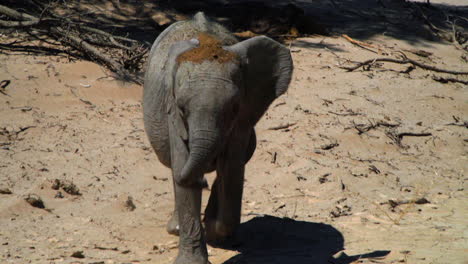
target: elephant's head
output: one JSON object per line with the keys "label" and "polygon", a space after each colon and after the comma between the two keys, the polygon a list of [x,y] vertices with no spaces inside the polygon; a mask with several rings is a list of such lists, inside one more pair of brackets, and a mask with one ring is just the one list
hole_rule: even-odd
{"label": "elephant's head", "polygon": [[171,92],[168,104],[169,122],[177,133],[186,143],[189,158],[181,172],[180,176],[175,178],[181,184],[188,184],[200,177],[210,162],[223,145],[221,139],[228,137],[234,126],[251,129],[261,117],[274,99],[286,91],[290,82],[293,68],[292,60],[288,49],[282,45],[267,37],[262,36],[249,39],[230,46],[224,46],[215,37],[201,32],[196,39],[176,43],[172,46],[167,67],[169,80],[165,81]]}

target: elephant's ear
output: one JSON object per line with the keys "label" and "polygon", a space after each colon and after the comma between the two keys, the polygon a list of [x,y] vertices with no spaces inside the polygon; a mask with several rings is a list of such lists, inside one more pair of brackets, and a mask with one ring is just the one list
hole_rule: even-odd
{"label": "elephant's ear", "polygon": [[291,78],[293,70],[293,64],[289,49],[275,41],[265,36],[255,37],[225,48],[226,49],[236,53],[240,56],[244,75],[244,86],[245,90],[244,95],[245,97],[240,108],[246,111],[242,114],[244,120],[246,117],[253,126],[261,117],[275,98],[287,91]]}
{"label": "elephant's ear", "polygon": [[183,119],[183,115],[181,110],[178,106],[176,102],[175,86],[175,77],[177,70],[177,57],[181,54],[189,50],[198,46],[200,42],[196,39],[192,39],[187,41],[180,41],[175,43],[170,47],[169,51],[168,58],[164,67],[166,73],[163,80],[166,90],[169,94],[167,98],[167,112],[169,117],[169,121],[174,128],[178,135],[184,140],[188,140],[188,132]]}

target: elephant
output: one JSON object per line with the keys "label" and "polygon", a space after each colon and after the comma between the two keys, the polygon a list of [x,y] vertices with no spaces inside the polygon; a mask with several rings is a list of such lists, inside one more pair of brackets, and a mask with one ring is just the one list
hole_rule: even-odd
{"label": "elephant", "polygon": [[[285,46],[265,36],[259,36],[239,42],[225,27],[209,19],[200,11],[190,20],[176,22],[163,31],[152,45],[144,78],[143,103],[144,127],[150,143],[161,163],[172,170],[175,204],[174,212],[167,225],[167,231],[172,234],[179,235],[179,251],[174,264],[208,264],[206,243],[218,243],[226,240],[232,235],[240,223],[245,165],[253,155],[256,145],[255,125],[266,111],[275,98],[286,92],[290,83],[293,70],[293,64],[290,52]],[[200,215],[202,190],[206,182],[203,174],[216,171],[217,175],[212,187],[203,222]]]}

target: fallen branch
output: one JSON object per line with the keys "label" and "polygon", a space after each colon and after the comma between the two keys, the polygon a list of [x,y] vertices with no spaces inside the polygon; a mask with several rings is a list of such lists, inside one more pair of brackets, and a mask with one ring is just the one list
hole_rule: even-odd
{"label": "fallen branch", "polygon": [[408,136],[421,137],[432,136],[432,133],[426,132],[417,133],[413,132],[401,132],[399,133],[394,130],[388,130],[386,133],[387,136],[391,139],[400,147],[404,147],[402,143],[401,142],[403,138],[403,137]]}
{"label": "fallen branch", "polygon": [[452,126],[458,126],[468,128],[468,121],[462,121],[459,117],[453,116],[451,117],[453,118],[455,122],[453,123],[449,123],[445,125],[450,126],[448,125]]}
{"label": "fallen branch", "polygon": [[468,128],[468,121],[463,122],[465,123],[449,123],[445,125],[447,126],[458,126]]}
{"label": "fallen branch", "polygon": [[339,68],[345,69],[349,72],[353,71],[363,66],[369,65],[374,63],[377,62],[390,62],[400,64],[411,64],[414,66],[416,66],[426,70],[443,73],[445,73],[457,75],[468,75],[468,72],[456,71],[448,70],[439,68],[421,63],[406,57],[402,58],[404,59],[398,60],[400,59],[386,58],[380,58],[370,59],[363,62],[358,63],[358,65],[351,67],[341,67]]}
{"label": "fallen branch", "polygon": [[40,21],[36,20],[22,21],[10,21],[0,20],[0,26],[3,27],[27,27],[39,24]]}
{"label": "fallen branch", "polygon": [[40,21],[37,18],[28,14],[19,12],[15,10],[2,5],[0,5],[0,13],[12,18],[19,20],[27,20]]}
{"label": "fallen branch", "polygon": [[[80,28],[81,28],[90,32],[91,32],[102,35],[109,38],[111,42],[115,42],[115,39],[120,39],[118,40],[126,41],[132,43],[138,43],[138,41],[131,39],[119,36],[115,36],[107,32],[94,28],[87,26],[80,26]],[[126,48],[128,48],[127,46]]]}
{"label": "fallen branch", "polygon": [[60,27],[52,27],[51,32],[60,40],[67,43],[73,47],[78,50],[84,51],[87,55],[110,68],[110,69],[126,79],[132,80],[139,84],[142,84],[142,80],[139,76],[134,76],[125,69],[124,70],[123,65],[118,63],[117,61],[106,55],[101,51],[78,36],[72,33],[66,31]]}
{"label": "fallen branch", "polygon": [[407,204],[426,204],[431,202],[427,200],[427,199],[423,197],[423,198],[414,199],[406,200],[391,200],[391,199],[386,202],[379,203],[382,205],[384,204],[388,204],[393,208],[394,208],[400,205]]}
{"label": "fallen branch", "polygon": [[351,116],[364,115],[361,113],[353,112],[343,113],[339,113],[331,111],[328,111],[328,113],[329,113],[341,116]]}
{"label": "fallen branch", "polygon": [[[12,19],[21,20],[15,21],[0,20],[0,26],[9,27],[33,27],[37,26],[37,34],[45,34],[58,40],[66,46],[71,46],[75,50],[79,51],[80,57],[85,57],[105,66],[125,79],[141,84],[143,78],[133,73],[138,71],[141,67],[144,55],[148,52],[144,49],[135,45],[138,41],[129,39],[124,37],[116,36],[101,30],[90,27],[85,25],[81,25],[81,21],[76,22],[53,13],[48,7],[41,6],[42,12],[40,19],[34,16],[14,10],[0,4],[0,14]],[[26,46],[16,47],[13,42],[7,45],[0,45],[0,49],[18,51],[37,51]],[[113,56],[115,50],[102,50],[97,47],[110,47],[115,49],[119,49],[124,51],[123,55],[120,60],[115,60]],[[58,53],[58,50],[46,47],[45,52],[54,52]],[[127,43],[131,43],[132,47],[119,43],[116,39]],[[54,23],[41,23],[47,21],[54,21]],[[44,52],[42,49],[38,49],[39,52]],[[71,51],[61,51],[67,53]]]}
{"label": "fallen branch", "polygon": [[461,83],[467,85],[468,85],[468,81],[461,80],[453,78],[448,78],[436,76],[433,76],[432,79],[438,82],[446,84],[445,83],[453,82],[454,83]]}
{"label": "fallen branch", "polygon": [[353,39],[347,35],[345,34],[344,34],[341,36],[351,43],[359,47],[374,53],[378,54],[380,52],[377,52],[369,48],[377,48],[372,45],[364,42],[358,41]]}
{"label": "fallen branch", "polygon": [[96,245],[94,245],[94,249],[103,250],[107,250],[116,251],[120,250],[116,247],[104,247]]}
{"label": "fallen branch", "polygon": [[284,124],[268,128],[268,130],[279,130],[288,128],[292,126],[296,125],[296,123],[286,123],[288,124]]}
{"label": "fallen branch", "polygon": [[390,123],[383,121],[372,122],[371,120],[367,120],[369,121],[369,124],[356,124],[353,119],[352,123],[353,125],[353,126],[358,132],[359,135],[363,134],[371,130],[381,126],[388,127],[397,127],[401,124],[397,123]]}
{"label": "fallen branch", "polygon": [[9,80],[2,80],[0,83],[0,93],[5,94],[3,95],[9,96],[5,91],[7,86],[12,82]]}
{"label": "fallen branch", "polygon": [[77,36],[69,33],[64,30],[60,27],[52,28],[51,29],[52,32],[57,35],[57,37],[63,41],[68,43],[76,49],[80,50],[84,50],[90,53],[90,56],[95,58],[102,62],[118,73],[123,73],[121,68],[119,64],[114,60],[105,55],[100,51],[96,48]]}
{"label": "fallen branch", "polygon": [[413,3],[411,4],[419,11],[420,15],[420,16],[424,21],[429,28],[435,33],[438,34],[441,32],[447,32],[444,30],[439,28],[432,23],[423,11],[417,4]]}
{"label": "fallen branch", "polygon": [[332,143],[326,144],[321,146],[320,148],[323,150],[329,150],[334,148],[340,145],[338,144],[340,143],[334,142]]}
{"label": "fallen branch", "polygon": [[403,132],[398,134],[398,137],[403,138],[405,136],[412,136],[419,137],[432,136],[432,133],[419,133],[407,132]]}
{"label": "fallen branch", "polygon": [[407,51],[412,53],[418,56],[426,58],[427,58],[434,54],[433,53],[425,51],[425,50],[407,49],[403,50],[406,51]]}
{"label": "fallen branch", "polygon": [[15,41],[14,43],[6,44],[1,44],[0,42],[0,50],[6,50],[16,52],[24,52],[28,54],[32,53],[40,55],[45,55],[64,56],[68,55],[73,57],[77,57],[77,54],[76,54],[65,49],[60,49],[49,47],[40,46],[34,45],[15,45],[17,44]]}

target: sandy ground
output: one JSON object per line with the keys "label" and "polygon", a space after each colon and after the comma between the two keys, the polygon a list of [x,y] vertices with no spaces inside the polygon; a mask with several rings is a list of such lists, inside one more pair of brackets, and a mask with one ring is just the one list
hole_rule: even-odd
{"label": "sandy ground", "polygon": [[[401,74],[408,66],[387,63],[366,71],[347,72],[339,67],[348,60],[361,61],[380,56],[352,44],[343,38],[313,37],[296,39],[290,46],[295,65],[294,77],[288,93],[275,101],[257,126],[258,148],[247,167],[241,227],[231,249],[208,248],[212,264],[226,263],[467,263],[468,238],[466,217],[468,213],[466,183],[468,133],[462,122],[468,121],[468,87],[458,83],[441,83],[433,80],[432,76],[449,76],[418,69]],[[160,165],[151,149],[143,129],[141,105],[142,87],[114,80],[99,65],[83,61],[71,61],[63,57],[38,57],[21,54],[0,54],[0,80],[12,80],[0,100],[0,263],[172,263],[176,255],[178,238],[166,233],[165,226],[173,207],[172,181],[169,170]],[[427,64],[459,71],[468,69],[468,64],[461,59],[462,52],[450,44],[424,41],[412,43],[377,35],[366,41],[388,54],[403,51],[411,58]],[[24,199],[28,197],[41,197],[45,208],[34,208]],[[417,56],[408,50],[423,50],[433,54],[426,58]],[[203,205],[210,194],[205,190]],[[215,175],[208,175],[209,181],[213,181]]]}

